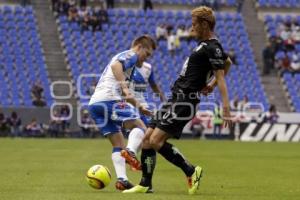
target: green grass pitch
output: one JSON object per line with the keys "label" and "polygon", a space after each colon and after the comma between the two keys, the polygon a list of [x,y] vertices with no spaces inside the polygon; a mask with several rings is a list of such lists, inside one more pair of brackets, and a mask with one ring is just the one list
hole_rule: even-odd
{"label": "green grass pitch", "polygon": [[[115,190],[114,186],[115,178],[114,171],[111,160],[111,148],[109,142],[103,139],[91,140],[61,139],[56,140],[48,139],[0,139],[0,200],[109,200],[170,200],[192,199],[211,200],[261,200],[265,199],[274,200],[285,200],[300,199],[300,145],[296,143],[246,143],[223,141],[210,141],[188,140],[172,141],[192,163],[200,164],[204,169],[204,176],[198,194],[194,196],[187,195],[187,184],[184,174],[178,169],[159,156],[154,177],[155,194],[123,194]],[[95,164],[102,164],[107,166],[113,174],[113,179],[109,186],[103,190],[96,190],[89,187],[85,180],[85,174],[88,168]],[[140,173],[128,171],[128,176],[135,184],[139,181]]]}

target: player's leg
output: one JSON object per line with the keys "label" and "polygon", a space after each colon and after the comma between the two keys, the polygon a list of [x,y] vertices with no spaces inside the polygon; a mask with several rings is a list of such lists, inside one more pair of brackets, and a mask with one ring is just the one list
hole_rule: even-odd
{"label": "player's leg", "polygon": [[[134,126],[128,129],[130,129],[131,130],[129,135],[128,138],[128,142],[126,148],[131,149],[129,150],[133,151],[136,156],[141,149],[142,143],[142,141],[145,135],[145,130],[146,130],[150,120],[150,117],[143,115],[141,113],[140,118],[141,119],[134,122],[139,124],[134,124]],[[142,127],[142,123],[143,122],[144,127],[143,129]],[[141,123],[139,120],[143,121]]]}
{"label": "player's leg", "polygon": [[134,187],[128,190],[124,190],[123,193],[151,193],[153,192],[152,187],[152,178],[156,163],[156,152],[151,146],[149,142],[150,137],[154,129],[149,127],[146,131],[145,136],[143,140],[142,147],[141,155],[142,173],[142,177],[140,183]]}
{"label": "player's leg", "polygon": [[123,125],[124,128],[127,129],[131,130],[130,134],[129,135],[127,148],[121,151],[121,155],[125,158],[127,163],[132,167],[136,169],[140,169],[141,168],[141,164],[140,163],[136,157],[137,150],[140,148],[146,127],[142,120],[139,119],[140,117],[138,110],[130,104],[125,102],[119,102],[121,103],[117,103],[114,107],[114,113],[115,111],[117,117],[115,121]]}
{"label": "player's leg", "polygon": [[198,188],[200,179],[202,172],[202,168],[198,166],[194,167],[182,154],[175,146],[166,141],[171,137],[180,138],[183,129],[187,122],[193,118],[196,112],[196,104],[192,103],[184,102],[178,103],[173,103],[172,107],[163,115],[162,119],[158,123],[156,128],[151,135],[150,140],[150,145],[158,152],[167,160],[176,166],[182,169],[188,179],[189,189],[189,193],[191,194],[195,193],[196,189]]}
{"label": "player's leg", "polygon": [[116,188],[120,190],[128,189],[132,187],[133,186],[128,180],[126,173],[125,159],[121,156],[121,150],[125,147],[124,136],[121,134],[120,129],[117,124],[113,121],[110,119],[112,118],[107,116],[111,114],[111,108],[110,103],[103,102],[101,103],[89,106],[89,112],[94,120],[97,126],[101,129],[101,133],[102,135],[107,137],[112,145],[113,149],[112,150],[112,154],[111,156],[117,177]]}
{"label": "player's leg", "polygon": [[160,129],[161,128],[156,128],[150,138],[150,145],[167,160],[176,166],[182,169],[184,173],[185,173],[187,177],[191,176],[194,172],[194,166],[188,162],[175,146],[167,142],[168,139],[172,137],[172,135],[170,135],[166,132]]}
{"label": "player's leg", "polygon": [[131,130],[128,137],[128,142],[126,148],[127,149],[132,152],[136,155],[141,146],[141,144],[145,134],[146,127],[142,120],[141,119],[137,119],[135,120],[125,121],[123,125],[124,125],[125,128]]}
{"label": "player's leg", "polygon": [[117,178],[118,179],[115,185],[116,189],[120,190],[129,189],[133,187],[133,186],[128,180],[128,178],[126,174],[126,166],[125,160],[121,155],[121,150],[125,148],[125,143],[123,134],[120,132],[116,132],[118,133],[110,134],[107,136],[111,143],[113,148],[112,153],[112,159],[114,167],[116,172]]}
{"label": "player's leg", "polygon": [[141,120],[139,119],[135,119],[137,120],[131,120],[124,122],[123,126],[127,129],[131,129],[131,131],[129,134],[128,138],[128,142],[126,148],[121,151],[121,155],[125,158],[126,162],[130,165],[131,169],[136,170],[141,170],[141,164],[139,160],[137,158],[137,152],[141,145],[143,138],[144,138],[145,126]]}
{"label": "player's leg", "polygon": [[[125,124],[126,127],[127,125],[127,129],[131,129],[131,130],[128,137],[128,142],[125,150],[122,151],[124,157],[128,159],[133,159],[134,163],[132,164],[136,165],[138,164],[139,165],[138,168],[135,167],[131,165],[131,170],[135,171],[140,170],[141,170],[140,164],[136,163],[135,158],[136,158],[138,153],[141,149],[142,141],[145,135],[146,126],[148,125],[150,121],[150,117],[148,117],[144,115],[140,115],[140,119],[135,121],[134,120],[134,124],[130,123],[131,124]],[[142,127],[142,122],[145,126],[144,125],[145,129],[140,127]],[[139,121],[142,120],[142,121],[143,122]]]}
{"label": "player's leg", "polygon": [[150,140],[151,134],[152,134],[154,129],[150,127],[149,127],[146,132],[145,136],[143,140],[141,155],[142,173],[142,177],[140,183],[140,185],[145,187],[149,187],[149,191],[153,190],[152,189],[152,180],[153,174],[156,164],[156,151],[152,148],[150,144]]}
{"label": "player's leg", "polygon": [[167,141],[171,136],[166,132],[158,128],[156,128],[150,138],[150,145],[167,160],[176,166],[182,169],[182,170],[185,174],[187,177],[188,182],[189,190],[188,189],[189,194],[194,194],[198,188],[200,183],[200,179],[203,171],[201,167],[199,166],[194,167],[183,155],[175,146],[167,142]]}

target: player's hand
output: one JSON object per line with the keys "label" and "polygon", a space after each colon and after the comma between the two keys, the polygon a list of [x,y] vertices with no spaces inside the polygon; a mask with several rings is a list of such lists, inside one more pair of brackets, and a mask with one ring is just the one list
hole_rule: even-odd
{"label": "player's hand", "polygon": [[150,110],[142,106],[140,108],[139,106],[139,111],[143,114],[147,116],[152,116],[153,114],[154,113]]}
{"label": "player's hand", "polygon": [[212,86],[207,86],[201,90],[201,93],[206,96],[211,93],[213,92],[214,87]]}
{"label": "player's hand", "polygon": [[233,125],[232,118],[230,114],[230,110],[229,107],[223,107],[223,115],[224,127],[226,127],[231,128]]}

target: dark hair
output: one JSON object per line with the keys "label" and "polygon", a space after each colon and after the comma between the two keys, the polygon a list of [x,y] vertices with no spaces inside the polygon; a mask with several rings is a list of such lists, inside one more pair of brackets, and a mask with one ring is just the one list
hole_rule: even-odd
{"label": "dark hair", "polygon": [[133,41],[132,46],[134,47],[138,45],[142,45],[144,47],[151,47],[154,51],[156,48],[156,44],[154,40],[151,36],[147,35],[143,35],[137,38]]}
{"label": "dark hair", "polygon": [[269,112],[276,112],[276,106],[272,104],[271,103],[269,110]]}
{"label": "dark hair", "polygon": [[17,118],[18,116],[16,112],[14,110],[11,115],[12,118]]}

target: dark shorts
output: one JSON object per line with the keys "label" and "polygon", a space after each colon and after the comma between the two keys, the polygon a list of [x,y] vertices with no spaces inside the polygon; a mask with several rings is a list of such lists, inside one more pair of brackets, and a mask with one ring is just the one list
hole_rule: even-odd
{"label": "dark shorts", "polygon": [[175,138],[179,139],[181,137],[184,126],[195,116],[197,107],[198,101],[191,101],[184,98],[177,98],[173,96],[168,102],[163,105],[161,109],[157,111],[155,115],[152,119],[148,125],[148,127],[153,128],[153,129],[156,127],[166,132],[171,135]]}

